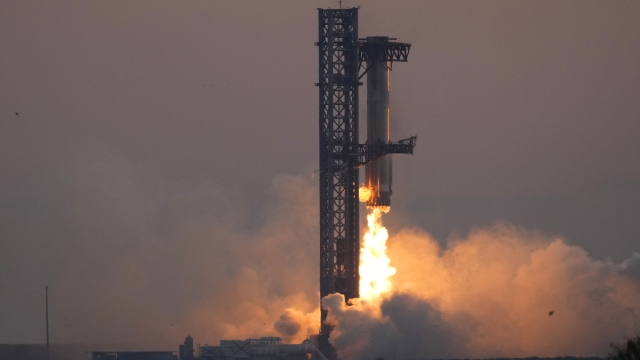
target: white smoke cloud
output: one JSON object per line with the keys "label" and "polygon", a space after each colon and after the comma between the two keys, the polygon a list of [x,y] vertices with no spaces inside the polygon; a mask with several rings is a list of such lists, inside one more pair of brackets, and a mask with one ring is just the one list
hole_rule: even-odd
{"label": "white smoke cloud", "polygon": [[[41,322],[44,317],[44,285],[49,284],[52,341],[59,343],[102,343],[135,344],[138,349],[173,349],[189,334],[198,343],[215,343],[220,339],[276,335],[297,343],[319,328],[318,270],[314,260],[318,259],[317,191],[310,179],[284,175],[275,178],[267,190],[272,200],[266,209],[247,209],[248,200],[241,191],[209,182],[165,181],[131,165],[120,157],[91,148],[79,158],[62,161],[56,181],[44,184],[48,201],[35,219],[28,218],[28,212],[0,212],[4,241],[0,259],[0,317],[8,321],[0,330],[0,342],[42,342]],[[264,225],[254,230],[247,230],[248,217],[257,213]],[[15,194],[18,200],[27,195]]]}
{"label": "white smoke cloud", "polygon": [[[88,152],[85,158],[62,166],[56,182],[39,188],[33,194],[15,194],[15,199],[29,198],[30,204],[23,212],[15,212],[5,203],[0,219],[5,239],[0,257],[0,315],[16,326],[27,324],[12,332],[13,326],[0,327],[0,338],[7,342],[18,342],[30,336],[38,342],[40,333],[23,329],[40,328],[43,311],[40,294],[45,283],[50,286],[52,341],[57,342],[92,343],[135,343],[140,348],[172,348],[189,334],[199,343],[214,343],[221,339],[276,335],[296,343],[318,330],[318,195],[315,180],[294,176],[275,177],[270,188],[271,203],[265,209],[246,209],[249,202],[241,191],[210,182],[162,181],[112,155]],[[466,238],[452,239],[444,249],[423,229],[403,229],[388,240],[388,254],[397,272],[391,279],[395,291],[378,304],[358,302],[346,307],[338,294],[324,299],[336,328],[331,339],[344,359],[396,358],[605,355],[609,343],[638,332],[640,309],[640,253],[620,263],[591,259],[583,249],[546,235],[499,223],[491,227],[474,229]],[[257,221],[248,215],[259,215],[261,226],[249,231],[244,224]]]}
{"label": "white smoke cloud", "polygon": [[372,309],[359,302],[350,307],[344,306],[338,296],[326,298],[322,302],[330,309],[330,318],[337,326],[332,342],[344,358],[364,359],[381,356],[387,359],[461,357],[510,357],[575,355],[580,356],[606,355],[611,341],[618,341],[637,332],[636,314],[640,313],[640,282],[638,276],[640,254],[635,254],[629,259],[619,264],[591,259],[582,248],[568,245],[565,241],[517,228],[505,223],[497,223],[492,227],[475,229],[466,238],[452,240],[446,249],[441,249],[429,234],[420,229],[404,229],[389,240],[389,255],[397,273],[392,279],[395,290],[385,298],[379,308]]}
{"label": "white smoke cloud", "polygon": [[443,319],[441,313],[428,302],[409,294],[395,294],[386,299],[380,304],[368,304],[363,301],[356,300],[349,306],[345,304],[343,295],[335,294],[324,298],[322,303],[329,311],[328,321],[336,325],[331,337],[331,341],[338,351],[340,358],[365,359],[381,358],[388,359],[394,359],[463,356],[464,352],[456,348],[454,330]]}

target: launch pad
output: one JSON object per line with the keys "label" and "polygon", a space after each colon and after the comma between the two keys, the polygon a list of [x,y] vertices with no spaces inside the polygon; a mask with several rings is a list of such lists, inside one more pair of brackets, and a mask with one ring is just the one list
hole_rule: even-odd
{"label": "launch pad", "polygon": [[[335,293],[343,294],[346,300],[359,297],[360,232],[359,227],[359,167],[366,166],[366,185],[372,194],[367,201],[367,206],[390,206],[391,186],[391,158],[384,156],[390,154],[412,154],[416,143],[415,136],[395,142],[390,142],[389,82],[390,71],[394,62],[407,62],[410,45],[385,36],[368,37],[362,40],[358,36],[358,8],[342,9],[318,9],[319,82],[315,85],[319,87],[320,229],[320,298]],[[360,79],[367,74],[367,142],[359,143],[359,93]],[[331,354],[328,338],[333,327],[326,322],[327,311],[322,307],[319,346],[326,355]]]}

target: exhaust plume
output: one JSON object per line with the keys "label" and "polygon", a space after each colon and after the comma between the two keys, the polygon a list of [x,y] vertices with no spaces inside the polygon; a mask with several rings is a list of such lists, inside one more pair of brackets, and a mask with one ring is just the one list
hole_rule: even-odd
{"label": "exhaust plume", "polygon": [[367,215],[368,231],[365,233],[362,244],[360,260],[360,298],[372,300],[391,290],[391,283],[389,278],[395,274],[396,269],[390,266],[390,260],[386,253],[386,244],[388,237],[387,229],[382,224],[381,218],[385,208],[388,212],[388,208],[373,207],[369,209],[369,214]]}
{"label": "exhaust plume", "polygon": [[640,312],[640,254],[634,253],[631,258],[619,264],[591,259],[581,247],[568,245],[564,240],[521,229],[500,221],[491,227],[474,229],[465,239],[452,239],[443,250],[429,234],[420,229],[405,229],[389,239],[388,252],[391,264],[398,272],[391,278],[392,290],[385,295],[378,309],[362,300],[353,302],[352,306],[345,306],[341,295],[326,297],[322,302],[329,310],[329,321],[337,325],[331,339],[341,357],[359,359],[378,357],[389,359],[411,358],[474,357],[478,358],[544,356],[601,356],[607,354],[609,343],[637,334],[637,316]]}
{"label": "exhaust plume", "polygon": [[[40,285],[49,284],[52,336],[53,343],[135,343],[138,349],[166,349],[177,345],[188,333],[199,343],[214,343],[221,339],[241,339],[259,336],[281,336],[288,342],[299,342],[319,329],[317,185],[310,179],[294,176],[277,176],[268,190],[268,206],[250,213],[244,204],[242,192],[208,182],[167,181],[130,164],[119,157],[99,151],[84,151],[82,157],[61,163],[56,183],[43,186],[43,195],[29,188],[42,206],[29,213],[15,213],[16,220],[3,220],[4,248],[0,255],[0,311],[7,326],[0,328],[0,336],[7,342],[40,341],[40,333],[28,329],[39,329],[44,314]],[[347,307],[339,294],[322,299],[336,328],[330,339],[342,357],[355,359],[428,357],[514,357],[570,355],[606,355],[609,343],[636,334],[640,325],[640,253],[620,263],[591,259],[585,251],[562,240],[500,222],[491,227],[474,229],[465,238],[453,239],[443,248],[424,230],[410,227],[391,234],[386,244],[389,266],[396,269],[387,292],[380,293],[378,300],[356,299]],[[262,221],[251,230],[246,227],[247,218],[255,223],[255,212]]]}
{"label": "exhaust plume", "polygon": [[299,343],[319,328],[317,246],[318,227],[317,188],[305,177],[283,175],[275,177],[265,190],[269,205],[255,210],[240,190],[210,182],[170,181],[131,165],[121,157],[91,148],[61,162],[56,184],[46,184],[38,217],[20,213],[16,221],[0,213],[5,242],[0,253],[0,314],[6,326],[0,327],[0,338],[7,343],[38,342],[42,340],[40,325],[44,316],[43,298],[44,284],[49,284],[50,315],[52,343],[130,344],[133,349],[173,349],[189,334],[199,343],[215,343],[220,339],[240,339],[263,336],[281,336],[286,341]]}

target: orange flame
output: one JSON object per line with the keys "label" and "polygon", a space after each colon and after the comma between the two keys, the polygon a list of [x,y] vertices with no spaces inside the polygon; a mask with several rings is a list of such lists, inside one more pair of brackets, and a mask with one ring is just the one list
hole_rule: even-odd
{"label": "orange flame", "polygon": [[[388,238],[388,233],[381,220],[382,212],[389,212],[389,207],[369,207],[369,213],[367,216],[368,230],[364,237],[361,249],[360,262],[360,295],[361,299],[374,300],[393,289],[389,278],[396,273],[396,269],[390,266],[390,260],[386,253],[386,242]],[[365,187],[360,187],[360,194],[370,194],[372,190]],[[366,201],[362,196],[360,201]]]}
{"label": "orange flame", "polygon": [[359,198],[361,202],[367,202],[372,197],[373,193],[373,189],[369,188],[370,187],[361,186],[359,189]]}

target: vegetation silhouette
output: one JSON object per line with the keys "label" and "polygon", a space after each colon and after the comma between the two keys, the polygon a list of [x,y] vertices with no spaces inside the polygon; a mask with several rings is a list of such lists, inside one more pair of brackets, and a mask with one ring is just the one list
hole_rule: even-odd
{"label": "vegetation silhouette", "polygon": [[608,357],[609,359],[614,360],[640,360],[640,335],[638,335],[634,338],[630,338],[621,344],[611,343],[611,348],[612,350]]}

